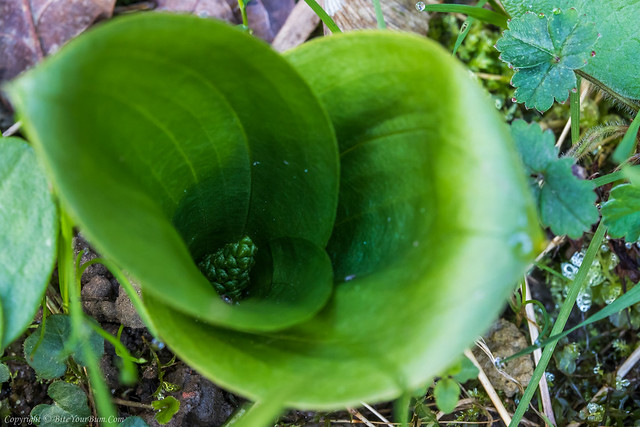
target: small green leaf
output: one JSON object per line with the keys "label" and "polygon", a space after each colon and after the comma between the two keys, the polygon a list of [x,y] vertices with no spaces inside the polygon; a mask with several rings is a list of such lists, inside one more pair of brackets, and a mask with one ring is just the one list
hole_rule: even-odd
{"label": "small green leaf", "polygon": [[438,408],[445,413],[450,413],[454,411],[457,405],[460,393],[460,387],[456,381],[450,378],[441,378],[436,384],[434,388],[434,395]]}
{"label": "small green leaf", "polygon": [[611,190],[609,200],[603,204],[601,209],[604,223],[608,228],[608,232],[611,237],[618,238],[624,237],[627,242],[634,242],[640,240],[640,188],[632,184],[621,184]]}
{"label": "small green leaf", "polygon": [[479,373],[478,369],[467,357],[463,357],[461,360],[459,372],[451,376],[455,379],[455,380],[461,384],[463,384],[468,381],[477,377]]}
{"label": "small green leaf", "polygon": [[0,384],[9,380],[11,376],[11,373],[8,366],[2,363],[0,363]]}
{"label": "small green leaf", "polygon": [[[78,364],[87,365],[79,342],[72,348],[68,348],[71,335],[71,322],[69,317],[65,315],[52,315],[47,318],[43,336],[40,342],[42,324],[24,341],[24,354],[27,362],[42,379],[53,379],[62,376],[66,370],[66,361],[70,355]],[[103,339],[92,330],[88,340],[91,348],[96,357],[100,358],[104,351]]]}
{"label": "small green leaf", "polygon": [[516,87],[515,96],[518,102],[524,102],[527,108],[535,108],[540,111],[546,111],[553,105],[554,99],[561,102],[566,101],[570,91],[576,88],[576,77],[573,70],[583,68],[591,57],[594,45],[599,37],[594,25],[574,9],[570,9],[565,12],[552,13],[548,16],[529,12],[509,22],[509,29],[497,43],[496,48],[502,52],[500,58],[516,70],[511,83]]}
{"label": "small green leaf", "polygon": [[37,424],[43,427],[85,426],[88,422],[91,414],[87,401],[87,396],[79,386],[62,381],[56,381],[49,386],[47,393],[55,402],[51,405],[41,404],[33,408],[30,414]]}
{"label": "small green leaf", "polygon": [[124,421],[119,424],[119,427],[149,427],[147,423],[141,418],[136,416],[127,417]]}
{"label": "small green leaf", "polygon": [[574,373],[576,369],[576,362],[580,354],[577,344],[571,343],[561,348],[563,349],[556,354],[557,366],[558,369],[567,375],[570,375]]}
{"label": "small green leaf", "polygon": [[24,141],[17,138],[0,138],[0,349],[5,347],[22,334],[32,320],[43,296],[51,274],[56,256],[58,227],[57,210],[44,173],[37,160],[32,148]]}
{"label": "small green leaf", "polygon": [[539,125],[534,123],[529,125],[522,120],[515,120],[511,127],[513,136],[520,155],[530,176],[530,183],[532,190],[535,194],[541,221],[544,225],[550,227],[553,232],[558,235],[566,234],[575,239],[579,237],[594,223],[598,220],[599,215],[595,205],[596,195],[593,190],[593,183],[575,177],[572,172],[573,158],[557,158],[557,150],[554,145],[555,140],[551,131],[543,132]]}
{"label": "small green leaf", "polygon": [[155,415],[155,419],[162,425],[169,423],[174,415],[177,413],[180,407],[180,402],[172,396],[169,396],[163,399],[154,401],[151,403],[154,409],[160,411]]}

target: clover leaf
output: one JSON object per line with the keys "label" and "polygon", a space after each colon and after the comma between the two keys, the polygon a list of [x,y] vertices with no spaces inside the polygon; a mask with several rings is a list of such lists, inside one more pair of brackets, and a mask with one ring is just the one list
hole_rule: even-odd
{"label": "clover leaf", "polygon": [[640,188],[632,184],[621,184],[611,190],[609,200],[603,204],[601,209],[604,223],[608,228],[608,232],[611,237],[619,238],[624,237],[629,242],[634,242],[640,240]]}
{"label": "clover leaf", "polygon": [[539,125],[534,123],[528,125],[524,120],[515,120],[511,126],[512,134],[521,157],[530,176],[530,184],[535,196],[542,224],[549,227],[556,235],[567,235],[572,238],[579,238],[598,218],[598,212],[594,204],[596,197],[591,182],[579,179],[571,172],[575,161],[571,158],[558,158],[553,133],[549,131],[543,132]]}
{"label": "clover leaf", "polygon": [[51,384],[46,393],[54,400],[54,404],[40,404],[33,408],[30,414],[36,425],[46,427],[85,426],[91,414],[87,401],[87,397],[83,390],[77,385],[61,381],[56,381]]}
{"label": "clover leaf", "polygon": [[510,20],[508,29],[495,47],[502,52],[500,58],[511,65],[516,71],[512,79],[512,85],[517,88],[514,95],[518,102],[524,102],[526,107],[546,111],[553,105],[554,99],[561,102],[567,99],[570,91],[576,88],[576,77],[573,70],[582,68],[586,65],[593,52],[593,47],[599,36],[594,24],[588,21],[584,15],[580,15],[575,9],[571,8],[565,12],[556,9],[550,16],[528,12],[520,17]]}
{"label": "clover leaf", "polygon": [[[39,326],[24,342],[24,352],[27,363],[35,370],[39,377],[46,379],[53,379],[62,376],[67,368],[65,363],[70,355],[78,363],[86,366],[84,353],[79,342],[70,347],[71,339],[71,322],[68,315],[53,315],[46,318],[43,335],[41,331],[44,325]],[[103,340],[96,332],[91,332],[87,341],[95,356],[100,357],[104,351]]]}

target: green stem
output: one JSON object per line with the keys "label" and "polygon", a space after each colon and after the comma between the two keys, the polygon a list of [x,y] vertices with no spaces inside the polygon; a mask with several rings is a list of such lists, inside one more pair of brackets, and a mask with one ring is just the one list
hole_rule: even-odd
{"label": "green stem", "polygon": [[580,90],[582,78],[577,75],[576,91],[570,93],[571,134],[572,145],[576,145],[578,143],[580,135]]}
{"label": "green stem", "polygon": [[80,277],[88,267],[94,264],[99,263],[105,266],[112,274],[120,284],[125,291],[136,311],[152,336],[158,339],[158,333],[144,304],[133,285],[119,267],[110,261],[104,258],[95,258],[82,265],[79,269],[78,273]]}
{"label": "green stem", "polygon": [[488,0],[488,2],[494,11],[498,13],[507,17],[509,16],[507,12],[505,11],[504,7],[495,0]]}
{"label": "green stem", "polygon": [[86,337],[88,329],[84,321],[84,314],[81,306],[79,289],[80,281],[76,276],[72,254],[73,225],[71,220],[61,208],[61,247],[66,245],[67,249],[59,252],[64,255],[63,259],[58,261],[66,265],[64,277],[59,277],[69,291],[69,310],[72,327],[72,336],[70,340],[79,340],[86,361],[90,384],[94,394],[99,416],[107,420],[103,425],[116,427],[116,423],[112,420],[116,420],[116,411],[110,400],[111,396],[99,368],[97,357],[93,352]]}
{"label": "green stem", "polygon": [[[551,332],[552,336],[562,332],[565,326],[579,293],[586,281],[588,272],[596,256],[607,229],[601,221],[589,245],[582,263],[565,299]],[[558,341],[554,341],[546,346],[543,351],[539,362],[514,414],[509,427],[517,427],[529,405],[529,404],[548,365]]]}
{"label": "green stem", "polygon": [[380,0],[372,0],[373,2],[374,7],[376,15],[377,25],[379,29],[386,29],[387,27],[384,18],[380,2]]}
{"label": "green stem", "polygon": [[611,89],[603,83],[592,76],[587,74],[580,70],[574,70],[577,76],[579,76],[585,79],[602,91],[618,102],[636,113],[640,110],[640,105],[634,101],[619,94]]}
{"label": "green stem", "polygon": [[[453,51],[453,55],[455,56],[459,48],[468,34],[470,30],[472,25],[476,20],[472,17],[467,17],[463,24],[460,32],[457,37],[454,47]],[[487,0],[479,0],[475,7],[482,8],[487,2]]]}
{"label": "green stem", "polygon": [[333,33],[338,33],[342,32],[333,20],[315,0],[304,0],[318,16],[321,20],[327,27]]}
{"label": "green stem", "polygon": [[421,11],[431,12],[460,13],[472,17],[481,21],[489,23],[505,29],[507,28],[507,17],[492,11],[483,8],[479,8],[474,6],[453,4],[430,4],[428,5],[424,5],[424,9]]}
{"label": "green stem", "polygon": [[242,26],[245,31],[249,31],[248,19],[246,9],[246,4],[244,0],[238,0],[238,5],[241,12],[242,22]]}

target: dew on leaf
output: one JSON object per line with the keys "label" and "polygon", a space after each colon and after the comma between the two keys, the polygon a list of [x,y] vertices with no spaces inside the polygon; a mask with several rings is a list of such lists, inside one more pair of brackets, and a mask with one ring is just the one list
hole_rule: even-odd
{"label": "dew on leaf", "polygon": [[426,7],[425,3],[421,1],[418,1],[415,6],[418,11],[424,11]]}

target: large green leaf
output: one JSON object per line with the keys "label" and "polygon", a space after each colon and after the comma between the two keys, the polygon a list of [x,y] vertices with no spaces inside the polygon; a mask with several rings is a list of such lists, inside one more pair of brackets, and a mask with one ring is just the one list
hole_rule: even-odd
{"label": "large green leaf", "polygon": [[25,142],[17,138],[0,138],[0,349],[5,347],[24,332],[33,319],[44,293],[53,268],[56,254],[58,224],[56,207],[49,189],[45,175],[37,161],[32,148]]}
{"label": "large green leaf", "polygon": [[[280,300],[296,300],[299,307],[247,326],[245,310],[224,303],[195,265],[203,256],[247,234],[253,238],[263,257],[269,258],[269,242],[282,236],[306,240],[322,249],[330,237],[338,197],[338,157],[336,143],[328,118],[309,88],[287,62],[261,42],[225,24],[195,17],[153,14],[118,19],[70,43],[60,53],[9,86],[8,91],[71,216],[100,251],[117,262],[142,283],[144,292],[203,320],[238,328],[272,329],[306,319],[323,306],[330,291],[316,292],[302,288],[286,296],[280,291]],[[301,282],[305,287],[315,287],[321,280]]]}
{"label": "large green leaf", "polygon": [[589,60],[588,65],[581,70],[591,75],[615,91],[624,96],[635,99],[640,99],[640,81],[637,77],[637,71],[640,67],[640,57],[637,53],[640,49],[640,40],[637,36],[637,18],[640,14],[640,0],[565,0],[561,1],[555,0],[501,0],[506,10],[512,17],[517,17],[529,12],[551,14],[556,7],[565,11],[573,7],[581,14],[586,14],[586,20],[595,22],[597,30],[601,36],[594,48],[595,56]]}
{"label": "large green leaf", "polygon": [[287,56],[313,88],[329,112],[337,133],[341,155],[340,199],[335,228],[327,249],[333,262],[336,285],[331,301],[319,314],[306,323],[266,335],[240,333],[193,320],[152,296],[146,300],[163,338],[187,362],[218,383],[258,401],[283,396],[289,406],[321,409],[393,398],[426,382],[441,371],[492,322],[516,279],[537,246],[540,238],[533,206],[527,192],[521,166],[509,140],[508,132],[467,72],[434,43],[417,37],[384,32],[366,32],[337,35],[308,43]]}

